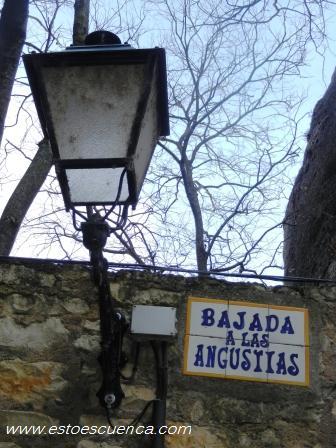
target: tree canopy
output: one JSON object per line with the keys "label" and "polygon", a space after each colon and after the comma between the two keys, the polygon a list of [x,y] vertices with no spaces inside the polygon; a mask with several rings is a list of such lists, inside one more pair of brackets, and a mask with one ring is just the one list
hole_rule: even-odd
{"label": "tree canopy", "polygon": [[[298,88],[298,81],[309,55],[322,51],[326,44],[325,13],[334,2],[318,0],[308,2],[296,0],[263,1],[181,0],[152,0],[97,1],[91,0],[89,30],[108,28],[136,47],[162,46],[166,49],[167,59],[171,135],[160,141],[155,152],[137,209],[131,215],[125,228],[114,235],[107,249],[115,261],[194,267],[200,270],[231,270],[264,272],[266,268],[279,266],[282,242],[280,229],[283,221],[283,205],[291,183],[291,168],[300,153],[300,128],[302,96]],[[81,235],[72,226],[71,217],[65,214],[57,183],[52,170],[26,216],[12,253],[28,252],[35,256],[52,256],[56,258],[73,258],[86,256],[81,244]],[[31,159],[41,138],[38,123],[23,70],[19,68],[1,150],[3,179],[10,174],[12,160]],[[25,51],[56,51],[72,42],[74,4],[78,10],[80,2],[67,1],[32,0]]]}

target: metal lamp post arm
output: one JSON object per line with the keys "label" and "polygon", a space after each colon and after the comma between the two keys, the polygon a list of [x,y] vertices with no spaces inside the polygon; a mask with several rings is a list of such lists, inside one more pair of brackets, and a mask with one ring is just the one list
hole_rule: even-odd
{"label": "metal lamp post arm", "polygon": [[[121,348],[120,343],[123,331],[123,320],[122,315],[114,310],[112,304],[112,298],[109,291],[109,285],[107,275],[107,260],[102,257],[100,261],[98,269],[96,269],[96,276],[99,270],[100,275],[98,288],[99,292],[100,331],[101,333],[101,353],[99,360],[102,369],[103,379],[102,384],[97,394],[101,405],[108,409],[111,409],[119,406],[124,395],[121,387],[119,370],[120,364]],[[93,267],[96,261],[92,260]]]}
{"label": "metal lamp post arm", "polygon": [[101,353],[98,359],[101,365],[103,378],[101,386],[97,394],[101,405],[108,411],[119,406],[124,396],[120,382],[121,341],[126,328],[126,324],[122,314],[116,311],[113,306],[113,299],[110,292],[108,277],[108,263],[103,254],[103,250],[110,232],[110,226],[98,215],[96,214],[89,217],[88,221],[82,223],[81,228],[83,235],[83,241],[86,248],[90,251],[90,255],[93,272],[93,280],[98,289],[99,295],[100,328],[101,336]]}

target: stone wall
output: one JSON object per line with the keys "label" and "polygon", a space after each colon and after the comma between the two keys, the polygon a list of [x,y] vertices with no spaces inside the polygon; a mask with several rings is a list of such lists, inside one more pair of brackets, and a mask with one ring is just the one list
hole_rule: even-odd
{"label": "stone wall", "polygon": [[[178,307],[178,339],[169,349],[169,385],[167,415],[168,423],[175,424],[192,425],[192,434],[188,436],[177,435],[166,437],[166,447],[233,448],[316,448],[336,446],[336,360],[335,355],[336,333],[336,287],[290,288],[282,286],[270,289],[254,284],[240,283],[133,272],[111,273],[111,292],[128,316],[133,304],[157,304]],[[100,369],[96,360],[99,350],[99,329],[97,296],[87,269],[79,266],[6,261],[0,264],[0,448],[30,447],[95,448],[141,447],[150,446],[144,436],[78,436],[74,435],[24,436],[9,436],[5,434],[6,425],[106,425],[105,418],[95,395],[100,385]],[[200,377],[184,376],[181,371],[186,309],[186,300],[189,295],[310,308],[311,372],[311,387],[300,387]],[[123,386],[126,396],[114,419],[116,424],[128,424],[155,395],[154,359],[149,346],[145,344],[141,352],[139,366],[134,383]],[[131,343],[127,340],[126,349],[131,352]],[[131,370],[131,362],[126,371]]]}

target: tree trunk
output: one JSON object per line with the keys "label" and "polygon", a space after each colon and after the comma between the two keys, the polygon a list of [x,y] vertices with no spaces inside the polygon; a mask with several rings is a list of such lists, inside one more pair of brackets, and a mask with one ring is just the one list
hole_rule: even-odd
{"label": "tree trunk", "polygon": [[336,94],[336,70],[330,84],[322,99],[318,101],[314,110],[310,129],[307,135],[308,142],[303,163],[294,185],[286,211],[284,227],[284,259],[286,275],[336,279],[336,116],[335,112]]}
{"label": "tree trunk", "polygon": [[[48,141],[43,141],[39,144],[39,148],[29,167],[17,186],[9,200],[4,210],[0,219],[0,256],[8,256],[13,246],[19,230],[25,216],[31,204],[42,185],[52,165],[52,156]],[[74,33],[73,37],[75,45],[82,43],[83,33],[87,33],[89,9],[89,0],[80,0],[75,2]],[[4,3],[11,4],[11,7],[7,6],[7,20],[17,22],[19,4],[28,3],[28,0],[24,2],[20,0],[14,2],[13,0],[8,0]],[[3,87],[3,80],[1,77],[0,90],[1,94]],[[6,47],[1,40],[0,34],[0,48]],[[11,91],[8,91],[8,102],[10,97]],[[4,13],[3,9],[1,20],[3,19]],[[22,48],[21,44],[18,60]],[[2,108],[2,97],[0,103]],[[23,41],[26,38],[24,33]]]}
{"label": "tree trunk", "polygon": [[74,18],[73,35],[73,45],[83,45],[86,37],[88,33],[89,25],[89,16],[90,0],[75,0],[74,8],[75,10]]}
{"label": "tree trunk", "polygon": [[39,148],[33,160],[8,201],[0,219],[0,256],[5,256],[9,255],[23,220],[30,206],[41,187],[50,169],[52,161],[52,156],[48,141],[44,140],[39,144]]}
{"label": "tree trunk", "polygon": [[5,0],[0,19],[0,145],[1,143],[4,129],[4,125],[13,86],[22,50],[26,37],[26,31],[27,25],[29,0]]}
{"label": "tree trunk", "polygon": [[204,237],[204,227],[203,223],[202,212],[199,202],[196,188],[195,187],[192,174],[192,169],[190,161],[185,158],[180,162],[180,166],[183,180],[186,194],[194,217],[195,229],[195,234],[196,258],[197,266],[198,270],[206,272],[207,270],[207,264],[208,254],[205,248]]}

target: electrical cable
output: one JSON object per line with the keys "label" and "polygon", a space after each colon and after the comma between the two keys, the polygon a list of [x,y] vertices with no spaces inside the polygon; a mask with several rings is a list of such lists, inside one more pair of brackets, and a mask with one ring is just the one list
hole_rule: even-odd
{"label": "electrical cable", "polygon": [[[190,274],[202,274],[204,277],[215,278],[211,276],[231,278],[254,279],[284,282],[298,283],[329,284],[336,285],[336,279],[329,279],[309,277],[301,277],[281,276],[260,274],[251,274],[235,273],[219,271],[203,271],[195,269],[191,269],[168,266],[149,265],[143,264],[120,263],[107,262],[110,269],[122,269],[137,270],[156,273],[172,272]],[[90,260],[73,260],[51,259],[44,259],[24,257],[0,256],[0,262],[24,263],[43,264],[48,263],[60,265],[79,265],[87,267],[91,266]]]}
{"label": "electrical cable", "polygon": [[154,353],[156,369],[156,386],[157,384],[156,391],[156,396],[157,398],[161,398],[162,392],[162,379],[160,369],[161,364],[162,366],[162,360],[161,353],[158,347],[158,342],[153,340],[150,341]]}
{"label": "electrical cable", "polygon": [[120,372],[120,375],[123,380],[128,382],[132,382],[134,378],[137,371],[138,365],[139,356],[141,347],[139,342],[136,342],[135,351],[134,361],[131,375],[128,377],[124,375]]}
{"label": "electrical cable", "polygon": [[110,415],[110,412],[108,408],[106,407],[105,406],[106,413],[106,417],[109,424],[112,429],[116,428],[115,427],[115,426],[112,422]]}
{"label": "electrical cable", "polygon": [[113,201],[113,205],[111,206],[109,211],[104,215],[103,220],[106,220],[108,217],[114,210],[116,206],[118,201],[119,201],[122,189],[123,183],[124,178],[127,171],[127,170],[128,169],[124,168],[121,174],[119,181],[118,188],[115,200]]}
{"label": "electrical cable", "polygon": [[217,270],[203,271],[195,269],[180,268],[176,267],[140,264],[118,263],[109,262],[109,268],[127,268],[137,270],[151,271],[160,273],[169,272],[174,272],[190,274],[199,274],[205,277],[216,276],[232,278],[258,279],[262,280],[281,281],[287,282],[310,283],[323,283],[336,284],[336,279],[327,279],[304,277],[281,276],[260,274],[249,274],[225,272]]}
{"label": "electrical cable", "polygon": [[137,424],[145,414],[147,411],[149,407],[149,406],[153,404],[154,400],[150,400],[150,401],[146,403],[146,404],[142,410],[134,419],[129,425],[129,426],[133,426]]}
{"label": "electrical cable", "polygon": [[167,351],[168,353],[167,346],[167,342],[162,340],[161,345],[162,361],[162,365],[160,366],[162,379],[162,383],[161,387],[162,387],[161,395],[161,399],[165,400],[167,396],[168,384],[168,362]]}

